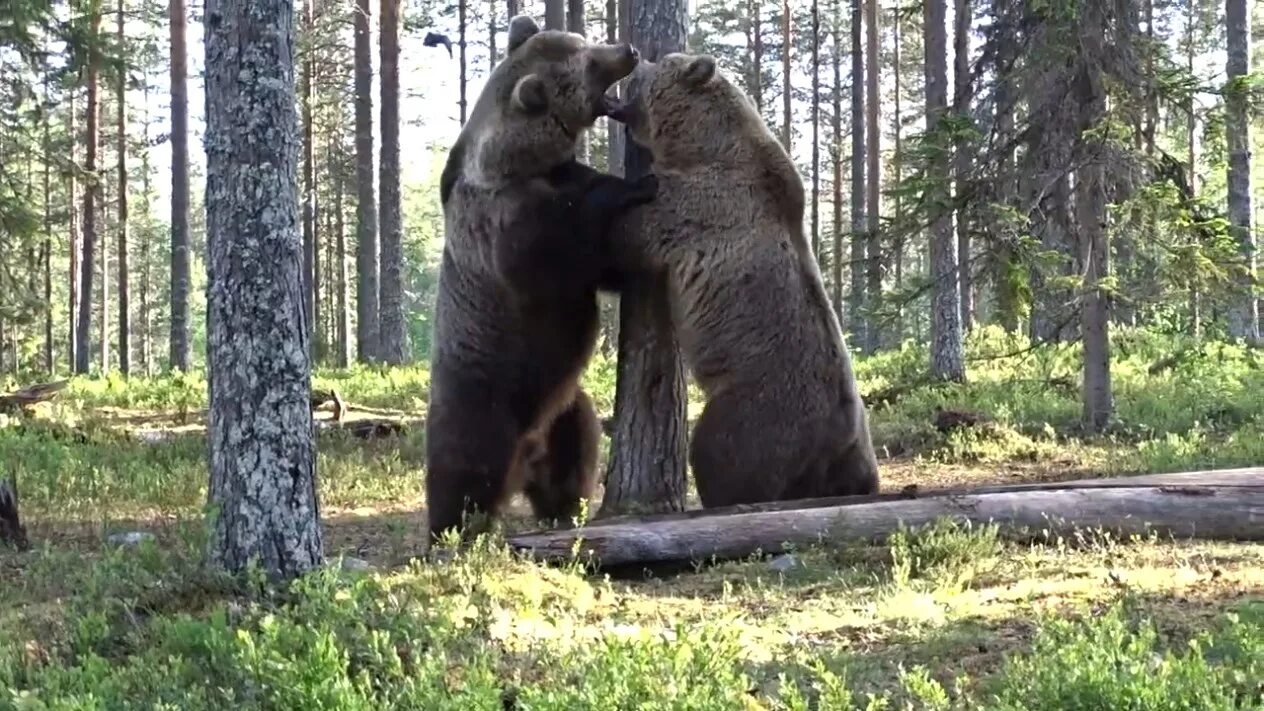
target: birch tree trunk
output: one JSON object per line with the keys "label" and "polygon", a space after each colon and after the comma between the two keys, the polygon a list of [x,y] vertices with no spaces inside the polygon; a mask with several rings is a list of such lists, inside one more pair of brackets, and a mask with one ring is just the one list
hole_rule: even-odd
{"label": "birch tree trunk", "polygon": [[[930,232],[930,255],[933,286],[931,323],[931,373],[936,378],[959,381],[964,379],[964,359],[960,318],[960,293],[957,275],[958,257],[952,227],[951,213],[937,207],[947,203],[949,180],[948,150],[940,145],[934,152],[927,170],[932,179],[926,201],[935,212]],[[927,0],[924,5],[926,111],[927,132],[933,134],[940,130],[940,122],[947,109],[946,28],[946,0]]]}
{"label": "birch tree trunk", "polygon": [[408,361],[408,345],[403,303],[403,263],[399,117],[399,30],[401,6],[399,0],[381,0],[380,34],[381,74],[381,152],[379,164],[381,240],[381,287],[380,298],[381,320],[381,358],[388,364],[399,365]]}
{"label": "birch tree trunk", "polygon": [[239,573],[254,559],[272,577],[291,578],[323,563],[322,538],[315,484],[315,456],[310,398],[309,330],[303,309],[302,238],[300,234],[297,175],[300,145],[294,97],[294,14],[291,0],[206,0],[205,12],[208,287],[210,504],[217,509],[208,551],[211,564]]}
{"label": "birch tree trunk", "polygon": [[[662,511],[683,510],[686,492],[686,397],[684,371],[671,322],[665,276],[655,275],[635,282],[621,293],[615,416],[610,459],[601,511],[602,516],[634,510]],[[688,20],[685,0],[649,0],[629,6],[628,39],[648,61],[657,61],[667,53],[683,51],[686,47]],[[644,174],[650,167],[650,155],[625,133],[625,174],[630,179]]]}

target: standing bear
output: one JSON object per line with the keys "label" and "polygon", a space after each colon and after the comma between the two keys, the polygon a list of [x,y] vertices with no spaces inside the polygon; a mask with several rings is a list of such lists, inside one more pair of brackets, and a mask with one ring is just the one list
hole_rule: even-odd
{"label": "standing bear", "polygon": [[446,227],[434,322],[426,448],[428,514],[431,540],[460,525],[467,514],[495,516],[518,491],[524,492],[538,518],[565,519],[578,513],[580,499],[589,497],[596,482],[600,428],[590,398],[579,388],[579,378],[593,351],[598,333],[597,287],[607,277],[605,234],[618,213],[655,197],[655,179],[628,182],[581,165],[574,159],[579,136],[617,104],[605,91],[633,70],[640,57],[630,45],[591,45],[577,34],[540,30],[533,20],[521,15],[510,22],[507,57],[494,69],[449,155],[439,186]]}
{"label": "standing bear", "polygon": [[663,271],[667,274],[674,323],[685,360],[708,400],[692,434],[689,457],[703,507],[803,498],[874,493],[878,488],[878,470],[864,406],[856,387],[849,356],[803,228],[804,189],[794,164],[744,93],[719,73],[711,57],[670,54],[657,63],[641,61],[630,79],[628,101],[611,116],[627,124],[634,139],[649,149],[660,192],[653,203],[630,211],[612,229],[610,250],[617,269]]}

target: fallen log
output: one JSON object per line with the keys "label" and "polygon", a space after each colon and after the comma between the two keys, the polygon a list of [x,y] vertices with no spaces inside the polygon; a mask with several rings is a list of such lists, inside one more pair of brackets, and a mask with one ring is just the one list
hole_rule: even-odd
{"label": "fallen log", "polygon": [[966,488],[921,489],[915,485],[905,486],[901,491],[866,495],[843,496],[736,505],[706,509],[694,509],[682,512],[612,516],[594,519],[587,523],[588,528],[631,523],[644,523],[747,513],[798,510],[859,505],[913,499],[1044,490],[1120,488],[1173,485],[1232,486],[1264,486],[1264,467],[1245,468],[1172,473],[1092,478],[1062,481],[996,485]]}
{"label": "fallen log", "polygon": [[7,544],[22,549],[27,548],[28,544],[25,530],[20,521],[16,483],[12,478],[0,479],[0,544]]}
{"label": "fallen log", "polygon": [[68,384],[67,380],[53,382],[32,384],[10,393],[0,394],[0,412],[18,412],[37,404],[53,399]]}
{"label": "fallen log", "polygon": [[943,495],[924,498],[801,509],[774,510],[597,525],[568,530],[540,531],[508,537],[510,547],[543,562],[571,561],[577,549],[579,560],[601,567],[648,565],[742,558],[758,553],[770,554],[830,541],[882,541],[902,524],[919,527],[942,517],[978,524],[995,523],[1006,538],[1028,541],[1041,536],[1064,536],[1081,527],[1100,529],[1122,536],[1149,534],[1210,540],[1264,540],[1264,487],[1255,476],[1256,485],[1165,485],[1099,486]]}

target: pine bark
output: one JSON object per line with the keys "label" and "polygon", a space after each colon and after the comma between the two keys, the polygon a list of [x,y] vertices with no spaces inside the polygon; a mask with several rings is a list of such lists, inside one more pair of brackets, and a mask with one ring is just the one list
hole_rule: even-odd
{"label": "pine bark", "polygon": [[876,352],[881,346],[881,332],[877,316],[873,312],[881,301],[883,265],[880,225],[881,153],[881,137],[879,127],[880,106],[879,83],[880,60],[879,49],[878,0],[866,0],[867,43],[866,48],[866,107],[867,167],[866,171],[867,267],[867,293],[865,298],[870,308],[870,315],[866,318],[865,339],[865,350],[870,353]]}
{"label": "pine bark", "polygon": [[[118,354],[119,370],[124,377],[131,373],[130,267],[129,244],[129,227],[126,107],[126,70],[119,70],[116,97],[116,107],[118,238],[117,246],[118,302],[119,315],[118,328]],[[117,41],[120,48],[125,45],[125,15],[124,0],[118,0],[117,11]]]}
{"label": "pine bark", "polygon": [[851,129],[852,133],[851,174],[851,224],[850,295],[848,307],[848,330],[859,351],[867,342],[866,332],[867,320],[865,310],[865,253],[867,246],[865,235],[867,224],[865,217],[866,156],[865,151],[864,96],[864,82],[862,40],[863,21],[862,0],[852,0],[851,11]]}
{"label": "pine bark", "polygon": [[545,0],[545,29],[558,30],[565,30],[565,16],[566,0]]}
{"label": "pine bark", "polygon": [[[931,326],[931,373],[935,378],[958,381],[964,379],[964,358],[962,341],[959,281],[957,277],[958,255],[953,234],[951,213],[939,207],[947,204],[949,176],[949,150],[937,145],[929,162],[928,172],[930,179],[925,203],[932,206],[933,214],[930,233],[930,256],[933,284]],[[927,130],[936,144],[940,143],[940,123],[947,110],[946,0],[927,0],[924,5],[926,112]]]}
{"label": "pine bark", "polygon": [[843,170],[842,100],[842,59],[841,10],[842,0],[832,0],[832,61],[833,85],[831,128],[832,132],[833,186],[832,263],[832,305],[841,325],[848,323],[843,310],[842,288],[843,234],[842,224],[843,216],[842,184]]}
{"label": "pine bark", "polygon": [[[973,284],[971,267],[970,212],[963,198],[966,188],[972,161],[971,152],[973,148],[964,138],[958,138],[954,147],[954,183],[957,203],[956,226],[962,328],[967,331],[971,328],[974,317]],[[954,25],[954,95],[955,113],[966,118],[970,114],[971,96],[970,64],[969,59],[972,9],[970,0],[955,0]]]}
{"label": "pine bark", "polygon": [[819,0],[811,0],[811,46],[812,88],[811,111],[812,136],[811,153],[812,170],[810,226],[811,232],[811,243],[814,256],[820,261],[820,55],[820,31]]}
{"label": "pine bark", "polygon": [[[638,510],[683,510],[686,492],[686,404],[685,375],[672,325],[665,275],[659,274],[636,280],[621,293],[614,431],[601,515]],[[652,0],[629,7],[628,39],[648,61],[656,61],[667,53],[684,51],[687,38],[687,8],[684,0]],[[630,179],[642,175],[650,169],[650,155],[625,134],[625,172]]]}
{"label": "pine bark", "polygon": [[[314,0],[303,0],[303,27],[307,40],[302,65],[300,83],[302,107],[303,150],[302,207],[304,308],[310,322],[318,328],[316,282],[316,200],[314,130],[313,116],[315,100],[314,76],[315,68]],[[318,359],[319,337],[312,337],[313,359]]]}
{"label": "pine bark", "polygon": [[344,217],[344,181],[341,166],[334,173],[334,225],[333,229],[336,243],[335,247],[337,263],[337,299],[336,312],[337,348],[335,365],[340,368],[347,368],[351,360],[350,330],[350,287],[347,263],[346,227]]}
{"label": "pine bark", "polygon": [[1226,119],[1225,129],[1228,148],[1227,182],[1228,188],[1228,213],[1231,231],[1243,258],[1245,271],[1239,278],[1233,305],[1229,313],[1229,334],[1255,343],[1261,340],[1259,304],[1254,292],[1257,256],[1252,227],[1251,190],[1251,124],[1246,79],[1251,69],[1250,15],[1247,0],[1226,0],[1227,48],[1227,84],[1225,93]]}
{"label": "pine bark", "polygon": [[401,6],[399,0],[381,0],[381,39],[380,43],[381,65],[381,126],[382,138],[379,165],[381,240],[381,358],[388,364],[399,365],[408,361],[408,346],[403,301],[403,262],[400,153],[399,76],[399,30]]}
{"label": "pine bark", "polygon": [[[892,14],[893,50],[893,118],[892,123],[894,140],[892,158],[893,177],[896,184],[902,183],[903,177],[902,112],[902,81],[901,48],[902,36],[898,10]],[[894,286],[897,291],[901,290],[903,285],[903,263],[906,238],[902,230],[898,230],[894,236],[892,247],[894,267]],[[897,305],[892,332],[888,334],[892,345],[897,346],[902,342],[904,331],[903,308]],[[893,198],[893,209],[896,216],[903,216],[903,208],[901,194],[897,191]]]}
{"label": "pine bark", "polygon": [[360,362],[375,362],[379,356],[380,325],[379,318],[379,265],[378,220],[375,195],[373,160],[372,73],[369,0],[357,0],[354,23],[355,140],[357,201],[356,218],[357,246],[357,357]]}
{"label": "pine bark", "polygon": [[186,11],[185,0],[170,0],[171,80],[171,147],[172,151],[171,180],[170,326],[169,347],[170,367],[176,370],[188,371],[190,367],[190,282],[188,108],[186,29]]}
{"label": "pine bark", "polygon": [[[754,75],[753,96],[758,113],[763,116],[763,29],[762,25],[763,5],[763,0],[750,0],[750,9],[753,25],[752,31],[753,39],[753,71]],[[625,4],[630,0],[621,0]]]}
{"label": "pine bark", "polygon": [[466,0],[458,0],[458,45],[459,67],[459,123],[462,127],[466,123],[468,114],[468,100],[467,96],[468,86],[467,41],[467,5]]}
{"label": "pine bark", "polygon": [[79,308],[79,289],[81,281],[81,245],[76,198],[76,176],[80,168],[77,162],[77,155],[78,134],[76,126],[76,93],[73,85],[68,92],[67,107],[67,120],[68,152],[70,163],[67,179],[67,207],[69,232],[67,238],[69,257],[69,289],[67,347],[67,366],[72,373],[77,371],[77,316]]}
{"label": "pine bark", "polygon": [[[1083,422],[1088,431],[1101,432],[1113,416],[1114,406],[1111,381],[1110,320],[1110,298],[1102,283],[1110,276],[1109,247],[1106,225],[1105,147],[1100,140],[1088,140],[1082,147],[1085,153],[1076,174],[1074,189],[1077,220],[1080,236],[1080,261],[1085,280],[1081,316],[1084,367],[1083,376]],[[1105,54],[1103,36],[1107,20],[1098,7],[1090,4],[1081,20],[1080,36],[1081,66],[1075,84],[1080,113],[1079,134],[1084,135],[1105,119],[1107,95],[1100,64],[1095,60]]]}
{"label": "pine bark", "polygon": [[291,0],[207,0],[205,10],[207,179],[209,419],[210,475],[209,502],[217,510],[208,546],[211,564],[240,574],[253,560],[275,578],[291,578],[322,564],[323,554],[315,480],[315,454],[310,397],[309,329],[303,311],[302,252],[298,201],[299,125],[294,99],[294,14]]}
{"label": "pine bark", "polygon": [[84,192],[83,211],[82,259],[80,270],[80,299],[76,332],[76,356],[75,373],[88,374],[90,366],[90,338],[95,255],[96,247],[96,211],[99,180],[97,173],[97,156],[99,136],[99,106],[98,95],[100,54],[96,46],[101,22],[101,11],[100,0],[89,0],[90,26],[90,38],[92,42],[88,50],[87,71],[86,128],[84,140],[86,152],[84,169],[88,177]]}

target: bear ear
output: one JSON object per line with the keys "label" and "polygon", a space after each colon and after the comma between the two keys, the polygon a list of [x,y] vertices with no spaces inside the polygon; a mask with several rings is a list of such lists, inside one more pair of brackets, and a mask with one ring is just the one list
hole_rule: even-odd
{"label": "bear ear", "polygon": [[684,81],[691,86],[700,86],[705,84],[711,80],[715,73],[716,69],[716,65],[715,61],[711,56],[705,55],[701,55],[692,59],[685,68],[682,76]]}
{"label": "bear ear", "polygon": [[508,47],[507,51],[511,53],[519,47],[527,40],[539,32],[540,28],[534,19],[527,15],[516,15],[510,22],[508,33]]}
{"label": "bear ear", "polygon": [[531,115],[543,112],[548,106],[548,99],[545,89],[544,81],[536,74],[528,74],[520,79],[514,87],[511,100],[514,107],[518,110]]}

